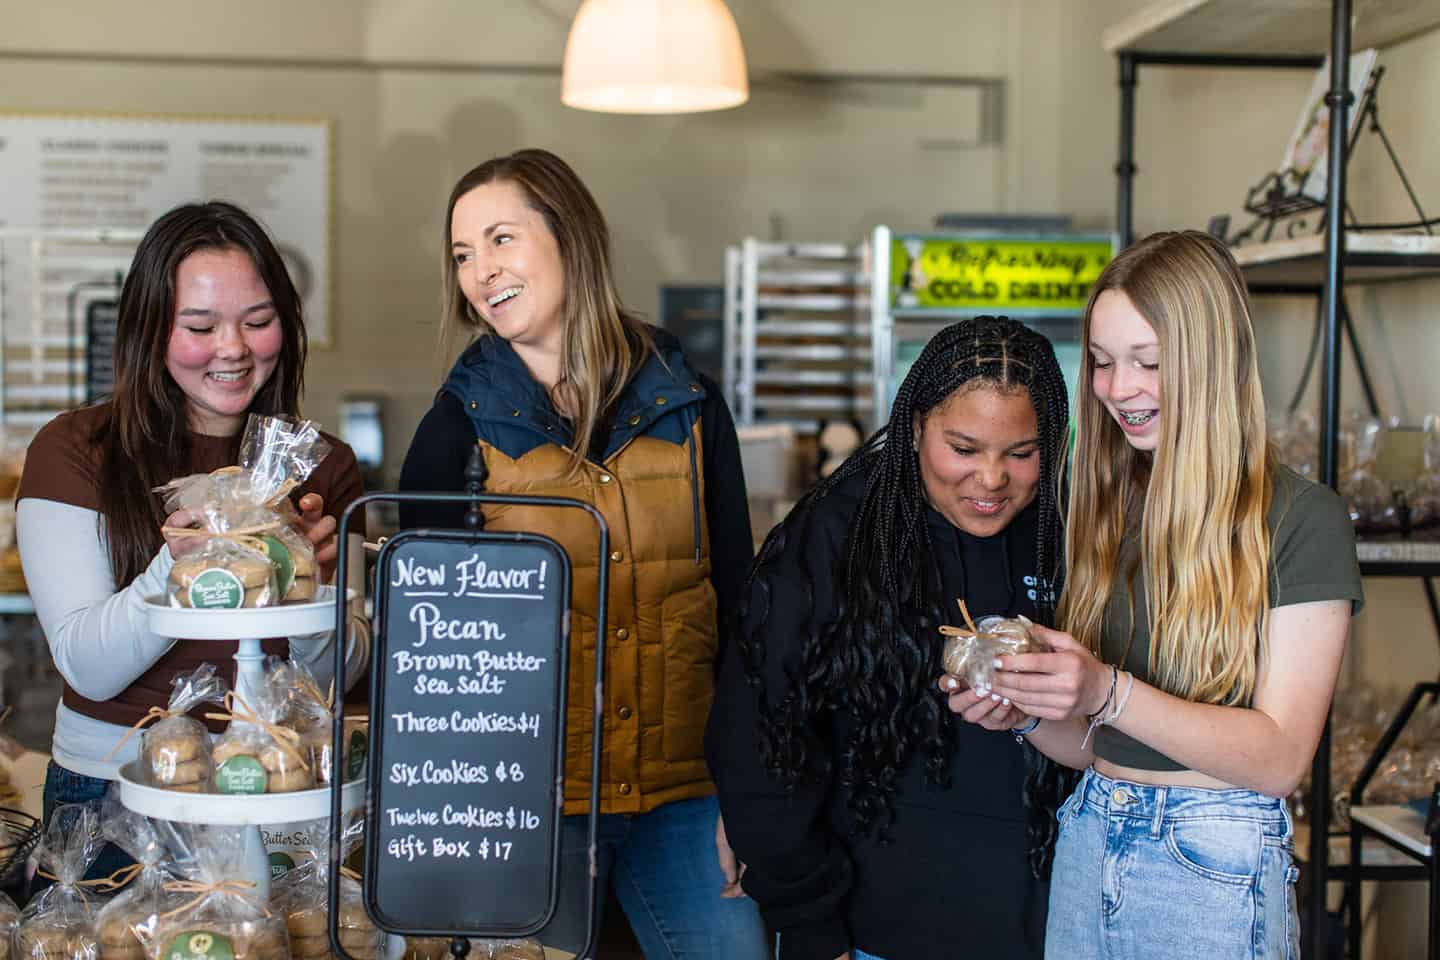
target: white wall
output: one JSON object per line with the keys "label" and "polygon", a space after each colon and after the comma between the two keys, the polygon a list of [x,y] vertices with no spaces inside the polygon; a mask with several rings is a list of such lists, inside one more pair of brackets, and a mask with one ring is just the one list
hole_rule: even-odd
{"label": "white wall", "polygon": [[[443,203],[454,178],[479,161],[529,144],[553,148],[577,166],[611,219],[622,293],[636,308],[653,315],[662,283],[719,282],[723,247],[748,234],[796,239],[858,239],[876,222],[923,228],[937,210],[1053,209],[1061,204],[1053,157],[1016,149],[1027,133],[1048,127],[1027,95],[1032,84],[1054,99],[1053,82],[1011,84],[1004,101],[1007,139],[970,147],[984,103],[977,87],[780,82],[777,72],[923,74],[1007,80],[1026,62],[1031,46],[1021,40],[1034,13],[1060,4],[910,2],[883,7],[804,0],[752,0],[733,3],[756,82],[752,101],[741,110],[690,117],[614,117],[572,111],[560,105],[558,67],[575,0],[466,3],[329,0],[300,4],[263,0],[242,5],[198,4],[167,0],[124,7],[94,0],[32,4],[3,0],[0,5],[0,110],[329,115],[336,124],[333,348],[315,351],[309,371],[308,412],[329,423],[345,391],[385,393],[391,475],[449,360],[435,345]],[[1058,47],[1059,31],[1050,25],[1046,61]]]}

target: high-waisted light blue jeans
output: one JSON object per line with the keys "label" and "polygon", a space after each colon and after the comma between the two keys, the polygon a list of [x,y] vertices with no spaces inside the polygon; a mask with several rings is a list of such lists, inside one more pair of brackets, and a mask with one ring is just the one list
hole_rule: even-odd
{"label": "high-waisted light blue jeans", "polygon": [[1297,960],[1299,952],[1294,883],[1299,873],[1293,861],[1293,827],[1284,801],[1244,789],[1219,790],[1152,786],[1108,779],[1090,769],[1058,813],[1060,828],[1052,879],[1045,948],[1046,960],[1260,960]]}

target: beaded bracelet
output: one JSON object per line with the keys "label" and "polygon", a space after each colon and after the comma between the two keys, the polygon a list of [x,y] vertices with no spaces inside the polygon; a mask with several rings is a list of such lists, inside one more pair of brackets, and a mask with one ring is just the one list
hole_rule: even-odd
{"label": "beaded bracelet", "polygon": [[1096,729],[1105,722],[1105,717],[1114,699],[1119,673],[1118,667],[1112,665],[1112,673],[1110,686],[1105,699],[1101,706],[1095,713],[1087,715],[1089,723],[1086,733],[1081,743],[1081,750],[1085,749]]}

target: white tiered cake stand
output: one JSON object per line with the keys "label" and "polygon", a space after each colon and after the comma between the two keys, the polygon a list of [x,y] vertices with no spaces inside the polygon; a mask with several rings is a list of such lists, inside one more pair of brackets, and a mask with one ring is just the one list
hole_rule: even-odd
{"label": "white tiered cake stand", "polygon": [[[154,819],[195,824],[235,826],[246,830],[247,879],[255,885],[257,897],[268,901],[270,870],[260,826],[328,818],[331,814],[331,787],[286,793],[250,795],[198,794],[160,789],[143,783],[134,763],[119,770],[119,799],[126,808]],[[263,684],[264,672],[261,638],[287,637],[331,631],[336,623],[334,587],[319,587],[315,601],[271,607],[233,610],[211,610],[169,607],[161,597],[147,601],[150,630],[160,636],[201,640],[237,640],[236,692],[251,704]],[[364,805],[364,782],[361,778],[342,787],[342,809],[348,813]]]}

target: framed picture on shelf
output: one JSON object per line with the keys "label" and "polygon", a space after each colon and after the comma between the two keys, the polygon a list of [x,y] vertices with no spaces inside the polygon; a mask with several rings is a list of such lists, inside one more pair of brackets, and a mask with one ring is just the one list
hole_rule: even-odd
{"label": "framed picture on shelf", "polygon": [[[1328,177],[1329,110],[1324,99],[1330,84],[1329,58],[1316,73],[1294,131],[1289,141],[1280,167],[1287,194],[1299,194],[1318,202],[1325,202]],[[1353,54],[1350,59],[1349,88],[1354,97],[1348,117],[1347,143],[1358,124],[1363,95],[1377,61],[1377,51],[1371,47]]]}

